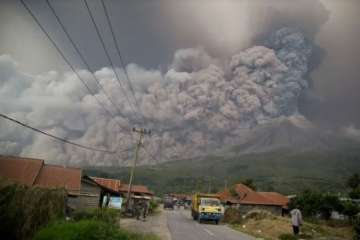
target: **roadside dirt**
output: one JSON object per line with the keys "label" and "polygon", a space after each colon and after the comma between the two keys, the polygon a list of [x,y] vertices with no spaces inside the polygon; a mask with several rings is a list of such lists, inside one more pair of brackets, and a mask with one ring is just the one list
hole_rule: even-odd
{"label": "roadside dirt", "polygon": [[131,231],[145,233],[152,233],[158,236],[162,240],[171,240],[171,235],[168,228],[167,223],[167,217],[165,212],[164,211],[162,206],[159,206],[158,211],[155,215],[149,216],[147,217],[146,221],[141,220],[137,220],[134,218],[122,218],[120,221],[120,226]]}

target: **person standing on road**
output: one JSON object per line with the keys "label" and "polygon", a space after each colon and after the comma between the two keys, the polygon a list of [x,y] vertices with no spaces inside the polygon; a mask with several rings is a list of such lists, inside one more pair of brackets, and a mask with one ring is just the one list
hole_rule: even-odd
{"label": "person standing on road", "polygon": [[146,217],[148,214],[149,209],[150,201],[149,201],[145,199],[143,202],[143,218],[145,222],[146,218]]}
{"label": "person standing on road", "polygon": [[296,207],[294,209],[290,211],[292,226],[294,235],[298,235],[300,231],[300,227],[303,223],[302,215],[300,210]]}

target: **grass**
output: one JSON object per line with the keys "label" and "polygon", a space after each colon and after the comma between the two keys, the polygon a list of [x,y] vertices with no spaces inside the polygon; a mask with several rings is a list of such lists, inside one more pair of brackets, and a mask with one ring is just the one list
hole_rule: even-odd
{"label": "grass", "polygon": [[[247,219],[241,224],[232,225],[233,228],[239,231],[244,232],[248,234],[256,237],[263,238],[268,240],[285,239],[291,240],[292,230],[291,223],[289,218],[272,216],[274,217],[257,220],[258,219]],[[354,233],[351,226],[331,227],[323,223],[316,224],[310,223],[305,222],[301,229],[301,239],[317,239],[322,238],[326,239],[330,239],[352,240]]]}
{"label": "grass", "polygon": [[55,223],[39,231],[35,236],[33,240],[106,240],[160,240],[157,236],[150,234],[141,234],[129,232],[120,228],[116,226],[102,221],[96,220],[81,220],[79,221],[75,221],[61,222]]}

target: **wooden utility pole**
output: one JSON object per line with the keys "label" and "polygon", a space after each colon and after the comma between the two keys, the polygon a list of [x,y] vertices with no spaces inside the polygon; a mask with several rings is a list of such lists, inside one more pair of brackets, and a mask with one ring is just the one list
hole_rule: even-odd
{"label": "wooden utility pole", "polygon": [[139,134],[139,138],[137,143],[135,151],[135,155],[133,165],[131,169],[129,182],[127,196],[126,210],[128,210],[131,197],[132,181],[133,183],[134,174],[136,166],[138,159],[139,151],[142,144],[142,140],[144,135],[146,134],[150,135],[152,131],[141,128],[140,129],[134,128],[133,128],[133,132],[137,133]]}
{"label": "wooden utility pole", "polygon": [[210,176],[209,177],[208,189],[208,193],[211,193],[211,180],[212,180]]}

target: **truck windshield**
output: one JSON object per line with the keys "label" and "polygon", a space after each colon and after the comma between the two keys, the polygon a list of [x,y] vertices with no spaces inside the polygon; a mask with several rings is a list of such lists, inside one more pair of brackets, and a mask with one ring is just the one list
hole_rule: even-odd
{"label": "truck windshield", "polygon": [[218,206],[220,205],[220,201],[218,199],[202,198],[201,201],[201,205],[210,206]]}

